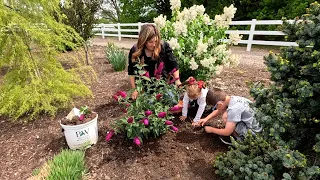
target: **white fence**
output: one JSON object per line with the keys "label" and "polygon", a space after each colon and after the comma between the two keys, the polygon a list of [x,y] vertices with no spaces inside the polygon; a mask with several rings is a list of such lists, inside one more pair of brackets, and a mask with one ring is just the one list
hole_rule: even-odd
{"label": "white fence", "polygon": [[[258,45],[284,46],[297,46],[297,43],[293,42],[279,41],[272,41],[254,40],[254,35],[277,35],[282,36],[287,35],[281,31],[256,31],[255,29],[256,25],[280,25],[284,22],[281,20],[259,20],[254,19],[246,21],[232,21],[230,25],[246,25],[244,26],[250,25],[250,30],[238,30],[239,34],[248,35],[248,40],[242,40],[238,43],[243,44],[247,44],[247,51],[250,51],[253,44]],[[138,32],[140,32],[141,26],[147,23],[138,23],[128,23],[106,24],[97,24],[94,30],[96,35],[102,36],[102,38],[109,37],[118,37],[120,42],[122,37],[138,38]],[[237,30],[229,30],[225,33],[229,34]],[[133,29],[121,28],[122,27],[138,27]],[[130,35],[125,33],[130,32]],[[294,21],[289,21],[292,22]]]}

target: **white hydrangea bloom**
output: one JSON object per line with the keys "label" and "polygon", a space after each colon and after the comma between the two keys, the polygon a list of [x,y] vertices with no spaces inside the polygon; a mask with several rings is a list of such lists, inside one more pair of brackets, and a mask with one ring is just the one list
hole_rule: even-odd
{"label": "white hydrangea bloom", "polygon": [[206,14],[204,14],[203,18],[204,20],[204,22],[207,26],[209,24],[211,20],[210,21],[210,17]]}
{"label": "white hydrangea bloom", "polygon": [[171,38],[168,42],[173,50],[178,49],[180,48],[180,44],[179,44],[177,39],[172,37]]}
{"label": "white hydrangea bloom", "polygon": [[194,20],[197,16],[197,12],[194,8],[192,9],[193,8],[187,9],[189,8],[184,8],[182,12],[178,13],[177,18],[178,21],[184,20],[182,21],[188,22]]}
{"label": "white hydrangea bloom", "polygon": [[194,9],[197,13],[199,15],[203,15],[205,11],[205,9],[203,5],[195,5],[190,8],[190,9]]}
{"label": "white hydrangea bloom", "polygon": [[225,55],[227,52],[226,48],[226,44],[222,44],[217,46],[214,48],[214,50],[217,56],[221,55]]}
{"label": "white hydrangea bloom", "polygon": [[231,67],[235,67],[239,65],[240,61],[240,56],[236,54],[232,54],[231,56],[230,54],[229,60]]}
{"label": "white hydrangea bloom", "polygon": [[236,32],[232,33],[229,34],[230,43],[236,45],[238,45],[239,41],[241,40],[243,36],[239,34],[238,29]]}
{"label": "white hydrangea bloom", "polygon": [[221,66],[216,66],[216,67],[215,71],[216,75],[222,74],[221,73],[223,69],[223,66],[219,65]]}
{"label": "white hydrangea bloom", "polygon": [[174,23],[173,22],[173,26],[175,30],[175,34],[178,35],[183,34],[181,35],[186,36],[187,32],[187,26],[185,22],[183,21],[178,21]]}
{"label": "white hydrangea bloom", "polygon": [[211,36],[208,40],[208,45],[212,45],[213,43],[213,37]]}
{"label": "white hydrangea bloom", "polygon": [[216,15],[214,21],[217,27],[220,28],[228,28],[229,26],[229,24],[230,22],[226,20],[225,15],[223,14],[221,15]]}
{"label": "white hydrangea bloom", "polygon": [[231,21],[232,18],[234,18],[234,14],[236,13],[237,7],[236,9],[232,3],[229,7],[224,7],[224,14],[226,17],[226,19]]}
{"label": "white hydrangea bloom", "polygon": [[197,45],[196,53],[199,57],[202,53],[207,52],[208,44],[206,43],[201,42],[203,41],[199,41]]}
{"label": "white hydrangea bloom", "polygon": [[162,14],[160,15],[156,18],[154,18],[154,21],[157,26],[159,29],[163,28],[166,24],[166,19],[167,21],[166,16],[163,16]]}
{"label": "white hydrangea bloom", "polygon": [[197,63],[196,63],[194,58],[192,58],[190,62],[190,68],[191,70],[195,70],[199,68],[197,67],[199,67]]}
{"label": "white hydrangea bloom", "polygon": [[208,68],[209,68],[211,64],[210,59],[206,58],[202,60],[200,60],[200,63],[203,67]]}
{"label": "white hydrangea bloom", "polygon": [[170,9],[173,10],[179,10],[181,6],[181,1],[179,0],[170,0],[170,7],[171,5]]}

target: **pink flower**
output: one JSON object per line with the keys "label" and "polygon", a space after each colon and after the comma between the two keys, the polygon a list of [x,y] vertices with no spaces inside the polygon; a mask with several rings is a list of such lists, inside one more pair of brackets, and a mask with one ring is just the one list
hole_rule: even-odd
{"label": "pink flower", "polygon": [[158,115],[159,118],[164,118],[166,116],[166,112],[159,112]]}
{"label": "pink flower", "polygon": [[84,118],[84,114],[81,114],[79,118],[79,119],[81,122]]}
{"label": "pink flower", "polygon": [[119,91],[119,95],[123,98],[125,98],[127,96],[126,92],[122,91]]}
{"label": "pink flower", "polygon": [[110,140],[114,134],[114,130],[110,130],[111,131],[108,131],[105,139],[107,140],[105,141],[110,141]]}
{"label": "pink flower", "polygon": [[143,119],[143,123],[146,127],[147,126],[149,125],[149,121],[148,118],[144,118],[146,119]]}
{"label": "pink flower", "polygon": [[129,107],[131,105],[128,103],[127,102],[126,107]]}
{"label": "pink flower", "polygon": [[175,132],[179,131],[178,130],[178,128],[174,126],[170,126],[171,130]]}
{"label": "pink flower", "polygon": [[164,95],[160,94],[157,94],[156,97],[157,101],[158,100]]}
{"label": "pink flower", "polygon": [[128,112],[127,109],[122,109],[123,112],[126,113]]}
{"label": "pink flower", "polygon": [[137,135],[133,140],[133,141],[137,146],[141,146],[141,141],[139,137]]}
{"label": "pink flower", "polygon": [[133,117],[129,117],[127,120],[128,123],[133,123],[134,119]]}
{"label": "pink flower", "polygon": [[165,125],[173,125],[173,122],[172,121],[166,120],[165,123]]}
{"label": "pink flower", "polygon": [[145,115],[148,116],[152,114],[152,111],[148,110],[146,112],[145,110]]}
{"label": "pink flower", "polygon": [[180,79],[181,78],[172,78],[174,79],[170,80],[169,84],[171,84],[176,83],[174,82]]}
{"label": "pink flower", "polygon": [[170,108],[170,111],[176,111],[180,110],[180,107],[178,105],[174,105],[176,106]]}
{"label": "pink flower", "polygon": [[149,78],[150,78],[149,72],[147,70],[145,74],[142,75]]}
{"label": "pink flower", "polygon": [[160,62],[158,67],[156,70],[155,68],[154,75],[156,78],[156,79],[160,79],[160,77],[161,77],[164,65],[164,63],[162,62]]}
{"label": "pink flower", "polygon": [[113,97],[118,103],[118,96],[117,95],[113,95]]}

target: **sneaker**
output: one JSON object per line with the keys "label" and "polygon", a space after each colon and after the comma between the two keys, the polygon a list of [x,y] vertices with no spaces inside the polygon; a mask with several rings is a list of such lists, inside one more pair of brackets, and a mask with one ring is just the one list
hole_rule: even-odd
{"label": "sneaker", "polygon": [[219,136],[220,139],[223,143],[228,145],[232,145],[232,143],[230,137],[231,136]]}

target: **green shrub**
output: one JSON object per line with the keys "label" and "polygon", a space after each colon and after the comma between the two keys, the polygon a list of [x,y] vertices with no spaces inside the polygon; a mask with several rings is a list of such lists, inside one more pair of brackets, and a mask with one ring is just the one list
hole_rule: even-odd
{"label": "green shrub", "polygon": [[105,50],[106,58],[111,64],[114,70],[117,71],[122,71],[126,69],[127,61],[128,61],[127,57],[128,58],[126,53],[118,47],[116,46],[112,43],[108,43],[108,44]]}
{"label": "green shrub", "polygon": [[76,45],[73,41],[82,42],[81,37],[70,27],[57,21],[50,15],[54,14],[59,17],[62,17],[59,11],[59,1],[50,1],[50,3],[38,0],[34,1],[8,1],[4,7],[4,3],[0,3],[0,26],[3,30],[0,33],[0,67],[7,67],[8,71],[0,80],[0,115],[5,115],[17,119],[20,117],[25,117],[29,119],[33,119],[43,113],[54,115],[59,108],[70,107],[74,98],[92,95],[90,89],[86,86],[77,73],[73,73],[72,70],[68,71],[63,68],[57,57],[57,49],[63,49],[65,45],[72,47]]}
{"label": "green shrub", "polygon": [[106,140],[109,141],[112,135],[114,131],[118,133],[126,133],[127,139],[133,139],[133,142],[139,146],[140,146],[143,138],[157,137],[161,135],[166,133],[169,128],[173,131],[179,130],[175,127],[174,127],[172,122],[173,116],[168,113],[169,108],[173,106],[178,103],[179,98],[179,94],[176,86],[172,84],[168,84],[165,80],[160,78],[159,75],[156,79],[155,77],[149,78],[148,75],[143,75],[147,72],[142,69],[144,67],[137,65],[139,69],[138,74],[140,75],[136,77],[136,89],[139,93],[137,99],[133,102],[130,97],[125,92],[119,91],[116,95],[112,96],[123,106],[125,113],[126,111],[128,115],[118,120],[113,124],[114,130],[111,131],[112,133],[108,135]]}
{"label": "green shrub", "polygon": [[62,150],[62,152],[55,156],[52,160],[48,162],[49,169],[49,173],[46,179],[51,180],[64,179],[73,180],[77,180],[82,179],[82,178],[86,171],[85,164],[84,156],[85,156],[84,152],[82,151]]}
{"label": "green shrub", "polygon": [[[310,9],[307,9],[307,14],[303,15],[301,21],[296,21],[294,24],[284,23],[283,31],[288,34],[287,39],[296,41],[300,47],[291,47],[283,48],[279,55],[271,53],[265,59],[265,63],[271,73],[271,79],[274,83],[270,87],[266,88],[261,85],[256,85],[251,89],[251,93],[255,99],[256,117],[264,127],[262,135],[265,140],[263,147],[260,144],[260,138],[247,140],[229,152],[218,157],[215,163],[219,174],[237,179],[239,172],[246,179],[259,179],[253,171],[247,172],[243,174],[243,168],[248,166],[260,158],[262,169],[270,164],[268,169],[272,169],[273,171],[262,170],[263,175],[260,179],[265,177],[289,179],[314,179],[319,178],[320,172],[319,163],[317,160],[317,155],[320,151],[320,127],[319,123],[320,115],[320,27],[320,4],[316,2],[311,4]],[[254,154],[247,154],[250,150]],[[233,163],[238,163],[237,167]],[[230,171],[226,173],[226,168]]]}
{"label": "green shrub", "polygon": [[236,65],[238,64],[238,60],[237,56],[231,54],[230,46],[233,44],[237,44],[241,37],[238,33],[233,33],[228,36],[231,41],[227,40],[227,36],[225,32],[229,27],[229,25],[237,9],[232,5],[224,8],[224,13],[220,15],[216,15],[214,21],[205,13],[205,9],[203,5],[195,5],[189,8],[185,8],[180,12],[180,0],[175,0],[175,2],[171,3],[172,17],[169,21],[162,14],[156,18],[154,20],[161,32],[162,38],[168,42],[172,48],[174,55],[178,58],[180,75],[183,81],[192,76],[197,79],[208,80],[212,78],[212,76],[221,72],[223,66]]}

